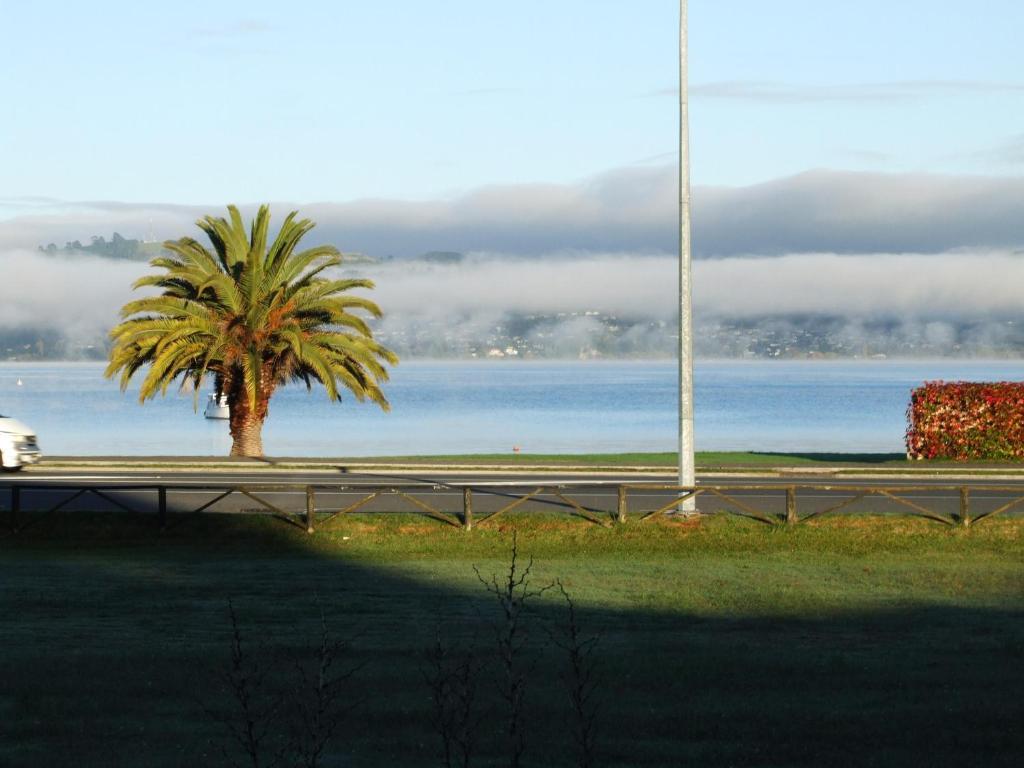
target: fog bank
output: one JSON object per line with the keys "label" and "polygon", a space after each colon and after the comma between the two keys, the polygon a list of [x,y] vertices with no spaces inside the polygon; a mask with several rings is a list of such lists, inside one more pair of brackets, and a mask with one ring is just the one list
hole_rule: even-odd
{"label": "fog bank", "polygon": [[58,330],[66,337],[87,342],[102,337],[117,320],[120,307],[132,297],[131,285],[145,270],[145,265],[112,261],[104,258],[82,255],[66,256],[58,259],[35,252],[22,250],[0,250],[0,330],[26,328]]}
{"label": "fog bank", "polygon": [[[987,249],[1024,247],[1024,178],[862,173],[817,170],[744,187],[696,187],[693,192],[694,252],[697,258],[808,253],[941,253],[960,248]],[[632,167],[616,169],[572,184],[509,184],[481,187],[450,198],[424,201],[358,200],[347,202],[274,202],[278,222],[287,210],[297,209],[319,223],[309,239],[376,256],[414,256],[433,250],[498,253],[510,256],[540,257],[567,252],[675,253],[677,245],[677,175],[675,167]],[[249,215],[258,201],[221,201],[189,206],[152,203],[32,201],[23,214],[0,222],[0,248],[29,248],[118,232],[127,237],[142,239],[150,231],[159,240],[195,233],[194,221],[205,213],[223,214],[226,202],[238,202]]]}

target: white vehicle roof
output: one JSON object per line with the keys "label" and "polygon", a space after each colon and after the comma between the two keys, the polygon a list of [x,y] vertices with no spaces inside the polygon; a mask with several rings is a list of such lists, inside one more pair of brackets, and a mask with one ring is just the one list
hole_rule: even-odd
{"label": "white vehicle roof", "polygon": [[0,432],[24,436],[33,435],[33,431],[25,424],[15,419],[8,417],[0,416]]}

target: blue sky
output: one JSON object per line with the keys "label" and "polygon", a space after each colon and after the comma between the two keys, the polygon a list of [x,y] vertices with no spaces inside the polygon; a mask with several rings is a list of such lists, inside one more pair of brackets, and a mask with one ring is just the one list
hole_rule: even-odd
{"label": "blue sky", "polygon": [[[422,200],[450,198],[489,184],[574,183],[609,169],[674,163],[677,5],[673,0],[521,0],[515,4],[476,1],[278,2],[0,2],[3,80],[0,120],[0,198],[42,197],[206,205],[280,199],[300,203],[378,198]],[[1024,16],[1020,2],[989,0],[973,4],[916,0],[844,3],[803,0],[691,0],[690,14],[694,184],[744,186],[815,169],[1018,176],[1024,168],[1024,54],[1017,38]]]}

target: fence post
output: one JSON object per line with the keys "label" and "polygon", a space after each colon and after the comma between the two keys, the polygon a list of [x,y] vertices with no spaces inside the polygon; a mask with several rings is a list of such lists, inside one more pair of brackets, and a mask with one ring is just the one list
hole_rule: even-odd
{"label": "fence post", "polygon": [[468,531],[472,529],[473,521],[472,496],[472,490],[468,487],[463,487],[463,519],[464,529]]}
{"label": "fence post", "polygon": [[796,502],[796,490],[795,486],[790,486],[786,488],[786,524],[796,524],[799,520],[797,513]]}
{"label": "fence post", "polygon": [[312,534],[314,530],[315,504],[315,493],[312,486],[306,486],[306,526],[308,534]]}
{"label": "fence post", "polygon": [[959,490],[960,504],[960,513],[959,511],[960,522],[963,527],[969,527],[971,523],[969,495],[969,487],[965,486],[961,486]]}
{"label": "fence post", "polygon": [[617,512],[616,519],[618,523],[625,523],[628,510],[627,493],[627,486],[621,484],[618,488]]}
{"label": "fence post", "polygon": [[167,504],[167,488],[161,485],[158,489],[158,519],[161,531],[166,530]]}
{"label": "fence post", "polygon": [[16,533],[18,530],[18,521],[20,510],[20,494],[21,488],[17,485],[12,485],[10,490],[11,496],[11,530]]}

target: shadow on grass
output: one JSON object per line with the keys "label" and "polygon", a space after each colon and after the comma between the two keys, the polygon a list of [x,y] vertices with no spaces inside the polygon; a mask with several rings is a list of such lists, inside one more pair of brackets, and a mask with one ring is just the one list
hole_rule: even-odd
{"label": "shadow on grass", "polygon": [[867,465],[904,465],[919,468],[933,467],[937,468],[956,467],[987,467],[996,468],[1003,467],[1018,468],[1022,466],[1020,462],[975,460],[967,461],[958,461],[950,459],[937,459],[918,461],[908,459],[905,453],[846,453],[784,452],[751,452],[750,456],[756,456],[759,463],[765,463],[769,461],[778,462],[783,465],[794,460],[806,462],[829,464]]}
{"label": "shadow on grass", "polygon": [[897,453],[835,453],[795,452],[751,452],[751,455],[756,456],[760,459],[769,459],[784,462],[794,459],[818,463],[841,464],[878,464],[907,463],[907,458],[905,454]]}
{"label": "shadow on grass", "polygon": [[[327,765],[440,766],[428,720],[429,694],[421,678],[421,655],[440,629],[451,644],[486,656],[492,647],[495,606],[470,569],[477,562],[485,575],[505,567],[510,535],[497,531],[464,532],[437,526],[426,558],[392,551],[390,534],[424,535],[423,523],[396,517],[380,525],[353,521],[349,533],[378,545],[348,552],[342,535],[310,537],[265,517],[199,516],[159,536],[149,519],[122,515],[57,515],[0,546],[0,765],[184,766],[221,764],[208,745],[221,734],[197,703],[216,697],[213,673],[227,655],[226,598],[232,597],[248,637],[279,659],[304,653],[317,634],[316,593],[340,635],[360,632],[350,651],[365,667],[358,690],[365,701],[358,715],[342,727]],[[583,629],[601,637],[602,703],[597,765],[611,766],[1018,765],[1024,749],[1024,613],[994,608],[877,601],[891,607],[797,618],[774,615],[712,615],[644,606],[649,595],[614,570],[625,558],[605,562],[569,551],[561,558],[535,562],[537,584],[559,576],[576,595]],[[536,603],[528,652],[538,661],[527,692],[527,765],[573,765],[558,674],[561,659],[539,627],[560,620],[563,606],[553,598]],[[500,720],[491,715],[481,727],[481,765],[500,765]],[[703,567],[665,572],[664,578],[718,579],[722,574]],[[608,608],[600,595],[624,591],[632,608]],[[545,532],[539,528],[519,540],[525,556]],[[493,694],[482,695],[485,712],[498,707]],[[772,588],[751,582],[751,591]]]}

